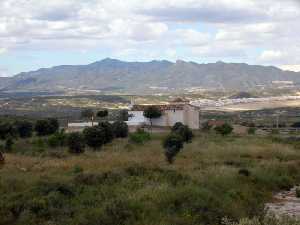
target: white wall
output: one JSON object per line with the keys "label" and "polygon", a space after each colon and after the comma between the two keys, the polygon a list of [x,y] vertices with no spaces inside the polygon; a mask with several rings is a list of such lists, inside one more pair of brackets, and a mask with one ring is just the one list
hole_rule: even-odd
{"label": "white wall", "polygon": [[[168,111],[164,111],[163,115],[159,118],[156,119],[152,119],[152,124],[155,126],[173,126],[176,122],[180,122],[184,123],[184,111],[182,110],[166,110]],[[129,118],[128,122],[126,123],[129,125],[140,125],[144,123],[149,124],[150,124],[150,120],[144,117],[143,115],[143,111],[131,111],[128,113],[133,115],[133,117]]]}

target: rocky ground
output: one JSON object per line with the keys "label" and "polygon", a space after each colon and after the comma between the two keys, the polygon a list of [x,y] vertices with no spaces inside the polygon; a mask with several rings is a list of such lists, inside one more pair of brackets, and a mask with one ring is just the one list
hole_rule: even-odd
{"label": "rocky ground", "polygon": [[279,193],[274,196],[274,201],[271,203],[266,204],[266,208],[269,214],[275,215],[279,217],[283,216],[287,216],[291,217],[298,218],[300,219],[300,198],[297,198],[296,193],[296,189],[300,187],[295,187],[288,191],[284,191]]}

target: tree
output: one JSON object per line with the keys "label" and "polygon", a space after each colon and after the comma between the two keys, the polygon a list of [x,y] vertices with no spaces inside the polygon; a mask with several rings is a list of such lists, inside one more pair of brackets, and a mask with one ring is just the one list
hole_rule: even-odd
{"label": "tree", "polygon": [[4,123],[0,123],[0,139],[4,140],[8,137],[10,136],[11,137],[17,137],[17,131],[13,125],[10,123],[6,122]]}
{"label": "tree", "polygon": [[17,121],[15,124],[16,129],[20,138],[28,138],[32,136],[33,130],[33,124],[31,122],[27,121],[23,120],[25,121]]}
{"label": "tree", "polygon": [[35,131],[36,131],[38,136],[43,136],[50,135],[56,133],[59,129],[59,123],[57,119],[53,118],[47,118],[49,119],[38,120],[35,125]]}
{"label": "tree", "polygon": [[175,157],[183,147],[183,140],[181,136],[175,133],[171,133],[165,138],[163,142],[163,146],[165,150],[165,156],[167,161],[171,164],[173,163]]}
{"label": "tree", "polygon": [[184,125],[181,122],[181,125],[179,124],[178,123],[176,127],[176,124],[173,126],[172,131],[173,132],[181,136],[184,142],[191,142],[191,141],[193,137],[194,136],[192,131],[188,126]]}
{"label": "tree", "polygon": [[86,109],[81,112],[81,117],[83,118],[87,118],[91,120],[92,121],[92,125],[93,125],[94,117],[94,113],[92,109]]}
{"label": "tree", "polygon": [[112,141],[114,137],[114,131],[112,125],[108,122],[103,122],[99,123],[98,127],[103,128],[104,134],[105,132],[105,137],[104,144],[112,142]]}
{"label": "tree", "polygon": [[233,128],[230,124],[226,123],[220,126],[215,127],[215,131],[220,134],[224,136],[231,134],[233,130]]}
{"label": "tree", "polygon": [[85,143],[83,135],[77,132],[73,133],[68,134],[67,143],[69,150],[70,153],[79,154],[84,152],[85,150]]}
{"label": "tree", "polygon": [[117,121],[115,122],[114,122],[112,126],[113,126],[114,137],[115,136],[117,138],[124,138],[128,136],[129,130],[127,123],[126,123],[122,121]]}
{"label": "tree", "polygon": [[95,150],[102,147],[101,146],[105,143],[106,136],[105,138],[105,132],[103,128],[98,126],[93,127],[85,128],[83,132],[84,138],[87,145]]}
{"label": "tree", "polygon": [[97,112],[97,117],[104,118],[108,116],[108,110],[106,109],[102,110],[101,110]]}
{"label": "tree", "polygon": [[128,121],[129,119],[130,118],[134,115],[130,114],[129,114],[128,110],[124,109],[122,110],[120,110],[119,115],[119,120],[122,121]]}
{"label": "tree", "polygon": [[152,127],[152,119],[154,119],[158,118],[162,116],[162,113],[158,107],[154,106],[150,106],[146,108],[143,113],[144,117],[148,118],[150,121],[151,129]]}
{"label": "tree", "polygon": [[59,129],[59,123],[57,119],[53,118],[49,118],[48,121],[49,125],[49,129],[48,133],[51,134],[52,134],[56,133]]}
{"label": "tree", "polygon": [[2,164],[3,165],[5,163],[5,159],[2,152],[0,152],[0,169]]}
{"label": "tree", "polygon": [[66,135],[64,131],[64,130],[59,131],[61,132],[57,132],[52,135],[48,138],[48,144],[49,146],[54,148],[59,147],[63,147],[66,143],[67,136]]}
{"label": "tree", "polygon": [[4,147],[5,151],[9,152],[12,151],[12,148],[14,144],[13,138],[11,137],[7,137],[6,141],[5,142],[5,146]]}

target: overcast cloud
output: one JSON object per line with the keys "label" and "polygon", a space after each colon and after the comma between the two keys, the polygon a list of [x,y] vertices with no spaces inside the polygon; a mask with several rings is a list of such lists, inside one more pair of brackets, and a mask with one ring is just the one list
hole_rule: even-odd
{"label": "overcast cloud", "polygon": [[176,59],[191,60],[199,62],[210,62],[220,60],[231,62],[244,62],[254,64],[274,65],[291,70],[300,70],[300,2],[291,0],[284,1],[274,0],[155,0],[84,0],[0,0],[0,76],[57,64],[84,63],[106,57],[113,57],[128,60]]}

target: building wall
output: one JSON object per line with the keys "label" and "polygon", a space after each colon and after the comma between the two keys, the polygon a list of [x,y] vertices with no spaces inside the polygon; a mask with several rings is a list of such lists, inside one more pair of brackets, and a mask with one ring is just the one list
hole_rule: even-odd
{"label": "building wall", "polygon": [[[200,124],[199,119],[199,113],[198,109],[192,106],[188,105],[186,105],[183,110],[168,110],[164,111],[162,116],[160,118],[154,119],[152,120],[152,124],[155,126],[172,126],[177,122],[181,122],[186,125],[193,129],[199,129]],[[133,126],[137,126],[143,124],[143,123],[150,124],[149,120],[143,116],[143,111],[132,111],[128,112],[134,116],[128,119],[130,120],[126,124]]]}
{"label": "building wall", "polygon": [[195,129],[199,129],[200,127],[199,110],[197,108],[190,105],[186,105],[185,107],[184,114],[184,124],[189,126],[190,128]]}

